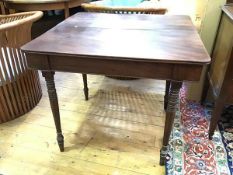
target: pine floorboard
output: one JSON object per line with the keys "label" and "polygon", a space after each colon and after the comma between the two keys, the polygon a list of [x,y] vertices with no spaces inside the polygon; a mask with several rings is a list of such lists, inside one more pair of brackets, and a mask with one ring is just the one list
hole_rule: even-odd
{"label": "pine floorboard", "polygon": [[128,81],[116,80],[102,76],[88,75],[88,83],[90,95],[89,101],[84,100],[82,79],[80,74],[60,73],[55,73],[55,79],[60,107],[62,127],[65,139],[65,152],[60,153],[56,141],[56,133],[44,80],[42,77],[41,81],[43,92],[43,96],[39,104],[30,112],[12,121],[0,125],[0,174],[7,175],[68,175],[161,175],[165,174],[165,170],[164,166],[159,166],[159,152],[162,142],[164,121],[165,115],[163,109],[164,81],[145,79],[132,80]]}

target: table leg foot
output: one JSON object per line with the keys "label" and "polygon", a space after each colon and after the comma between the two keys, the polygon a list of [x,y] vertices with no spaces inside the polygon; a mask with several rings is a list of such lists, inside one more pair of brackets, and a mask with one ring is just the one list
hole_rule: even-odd
{"label": "table leg foot", "polygon": [[169,147],[167,146],[163,146],[160,151],[160,164],[161,166],[165,165],[166,161],[167,153],[168,155]]}
{"label": "table leg foot", "polygon": [[213,134],[209,134],[209,140],[212,140],[213,136]]}
{"label": "table leg foot", "polygon": [[60,151],[63,152],[64,152],[64,138],[62,134],[63,133],[57,133],[57,140],[59,147]]}

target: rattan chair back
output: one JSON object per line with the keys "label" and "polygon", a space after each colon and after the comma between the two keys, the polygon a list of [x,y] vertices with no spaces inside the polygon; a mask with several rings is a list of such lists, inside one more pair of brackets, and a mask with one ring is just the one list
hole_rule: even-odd
{"label": "rattan chair back", "polygon": [[32,23],[42,17],[43,13],[41,12],[26,12],[24,13],[20,13],[8,15],[0,15],[0,123],[6,122],[26,113],[32,109],[39,101],[42,95],[39,79],[38,72],[28,69],[26,60],[25,55],[21,52],[20,47],[31,40],[31,29]]}

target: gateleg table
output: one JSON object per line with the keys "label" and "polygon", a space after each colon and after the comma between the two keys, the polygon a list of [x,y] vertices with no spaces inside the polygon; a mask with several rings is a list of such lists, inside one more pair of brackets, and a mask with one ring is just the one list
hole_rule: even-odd
{"label": "gateleg table", "polygon": [[54,80],[54,75],[56,71],[109,75],[124,76],[167,80],[166,86],[165,103],[166,116],[163,141],[160,156],[160,164],[164,165],[169,147],[168,143],[179,98],[179,92],[183,81],[199,81],[203,66],[209,63],[210,59],[196,30],[188,16],[145,15],[129,14],[131,15],[119,14],[83,13],[78,13],[64,21],[49,31],[22,47],[22,49],[25,54],[30,68],[38,70],[42,70],[42,73],[46,80],[49,97],[57,132],[57,139],[60,151],[64,151],[64,142],[61,127],[58,100]]}

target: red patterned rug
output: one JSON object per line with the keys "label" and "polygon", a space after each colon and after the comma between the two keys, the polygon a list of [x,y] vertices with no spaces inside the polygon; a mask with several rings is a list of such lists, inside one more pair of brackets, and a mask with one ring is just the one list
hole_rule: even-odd
{"label": "red patterned rug", "polygon": [[[174,127],[171,136],[170,143],[170,147],[169,160],[166,165],[166,171],[168,175],[231,175],[231,168],[228,164],[229,152],[226,148],[227,148],[228,143],[224,143],[224,138],[223,136],[226,131],[220,127],[220,132],[216,130],[212,142],[208,138],[208,130],[210,115],[210,111],[199,104],[188,100],[185,98],[186,94],[186,89],[187,88],[183,87],[180,94],[180,110],[177,111],[176,116],[174,123]],[[233,134],[231,138],[233,142]],[[233,115],[232,117],[232,124],[233,122]],[[233,148],[233,143],[232,144],[232,150]]]}

